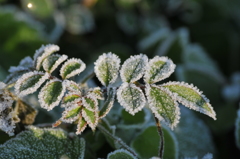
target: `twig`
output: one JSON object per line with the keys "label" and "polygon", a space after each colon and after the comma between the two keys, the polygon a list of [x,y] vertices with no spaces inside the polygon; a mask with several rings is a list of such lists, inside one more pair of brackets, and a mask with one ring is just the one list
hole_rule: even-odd
{"label": "twig", "polygon": [[163,132],[161,126],[160,121],[155,117],[156,124],[160,138],[160,143],[159,147],[160,145],[159,151],[159,155],[160,159],[163,159],[164,147],[164,139]]}

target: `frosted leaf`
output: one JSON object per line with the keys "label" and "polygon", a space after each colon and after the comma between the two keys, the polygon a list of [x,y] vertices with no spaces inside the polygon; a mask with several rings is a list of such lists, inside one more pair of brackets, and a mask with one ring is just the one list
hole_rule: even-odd
{"label": "frosted leaf", "polygon": [[31,57],[28,56],[26,57],[20,61],[20,63],[17,67],[15,66],[11,66],[9,70],[7,70],[11,73],[17,72],[21,71],[28,70],[32,67],[33,67],[33,61]]}
{"label": "frosted leaf", "polygon": [[7,76],[4,81],[6,84],[12,84],[16,82],[23,74],[30,72],[29,70],[22,70],[24,71],[20,71],[12,73]]}
{"label": "frosted leaf", "polygon": [[102,85],[107,86],[110,84],[113,84],[116,80],[118,76],[119,66],[120,68],[120,62],[121,62],[118,56],[109,52],[110,53],[105,53],[99,57],[95,63],[94,63],[95,65],[94,70],[97,77],[102,84]]}
{"label": "frosted leaf", "polygon": [[216,114],[211,105],[209,99],[208,99],[200,92],[198,88],[194,87],[191,83],[191,85],[183,82],[168,82],[168,83],[161,85],[161,86],[166,88],[174,94],[174,99],[181,103],[185,106],[189,108],[200,112],[209,116],[215,120],[216,120]]}
{"label": "frosted leaf", "polygon": [[117,91],[117,98],[119,103],[124,107],[126,111],[133,115],[142,109],[145,105],[146,101],[145,97],[141,89],[137,87],[137,86],[133,84],[123,83],[119,88]]}
{"label": "frosted leaf", "polygon": [[13,100],[10,94],[10,93],[6,90],[3,89],[6,87],[6,84],[2,82],[0,82],[0,112],[1,112],[7,108],[11,107],[13,103]]}
{"label": "frosted leaf", "polygon": [[81,115],[78,120],[77,126],[77,130],[76,134],[80,134],[86,129],[87,125],[87,123]]}
{"label": "frosted leaf", "polygon": [[9,140],[2,145],[0,145],[0,154],[1,154],[0,158],[4,159],[17,158],[15,159],[32,158],[36,159],[43,158],[61,158],[61,156],[66,156],[69,158],[84,159],[85,149],[85,140],[75,135],[70,135],[66,132],[61,129],[45,129],[47,128],[42,129],[32,126],[28,126],[26,131],[19,133],[16,137]]}
{"label": "frosted leaf", "polygon": [[64,80],[63,83],[66,87],[67,90],[71,92],[78,92],[76,93],[81,94],[81,90],[79,85],[75,82],[70,80]]}
{"label": "frosted leaf", "polygon": [[129,58],[124,62],[120,71],[121,78],[123,82],[131,83],[136,81],[140,79],[143,75],[144,74],[146,65],[147,65],[148,59],[146,55],[141,54],[139,55],[132,56]]}
{"label": "frosted leaf", "polygon": [[136,157],[132,155],[129,151],[122,149],[118,149],[120,150],[115,150],[115,151],[108,154],[107,159],[138,159]]}
{"label": "frosted leaf", "polygon": [[6,84],[0,81],[0,89],[4,89],[6,86]]}
{"label": "frosted leaf", "polygon": [[240,149],[240,108],[237,113],[237,118],[235,124],[235,138],[237,147]]}
{"label": "frosted leaf", "polygon": [[172,93],[168,90],[167,89],[162,87],[158,87],[155,85],[147,85],[146,88],[146,93],[150,109],[151,109],[155,116],[157,118],[161,121],[165,122],[167,126],[168,125],[172,130],[178,123],[180,118],[180,111],[178,105],[178,104],[175,100]]}
{"label": "frosted leaf", "polygon": [[68,107],[81,101],[81,96],[79,94],[73,93],[69,93],[65,95],[62,101],[62,105],[64,105],[64,107]]}
{"label": "frosted leaf", "polygon": [[99,113],[99,118],[102,118],[106,116],[111,109],[114,103],[114,100],[116,92],[116,88],[110,88],[108,89],[107,98],[104,104]]}
{"label": "frosted leaf", "polygon": [[62,55],[62,56],[58,54],[53,54],[55,55],[51,55],[45,58],[45,60],[44,60],[42,65],[43,65],[44,70],[49,73],[52,73],[61,63],[65,61],[68,57],[67,55]]}
{"label": "frosted leaf", "polygon": [[74,76],[82,72],[86,67],[85,63],[82,62],[82,60],[74,58],[72,58],[68,60],[63,64],[62,68],[61,66],[60,74],[63,79],[66,79]]}
{"label": "frosted leaf", "polygon": [[41,90],[38,96],[40,105],[43,108],[47,109],[48,111],[53,109],[53,107],[57,106],[60,102],[61,101],[66,89],[64,85],[61,83],[63,82],[57,79],[55,79],[50,81],[49,81]]}
{"label": "frosted leaf", "polygon": [[43,60],[47,57],[53,53],[57,51],[59,51],[59,46],[51,44],[49,44],[45,46],[43,45],[37,50],[36,51],[34,55],[34,65],[38,71],[41,68]]}
{"label": "frosted leaf", "polygon": [[71,123],[77,120],[79,117],[81,109],[81,106],[75,105],[71,107],[66,109],[62,114],[61,122],[62,121],[67,123]]}
{"label": "frosted leaf", "polygon": [[43,72],[35,71],[34,71],[22,75],[21,78],[18,79],[15,85],[15,93],[19,95],[17,96],[24,96],[33,93],[49,78],[49,74],[47,73],[44,74]]}
{"label": "frosted leaf", "polygon": [[89,89],[89,90],[88,94],[95,97],[96,98],[100,100],[103,100],[104,99],[103,94],[103,93],[100,87],[96,87],[92,89]]}
{"label": "frosted leaf", "polygon": [[146,72],[144,78],[144,80],[145,82],[150,84],[158,82],[166,78],[167,78],[173,73],[176,66],[172,61],[171,59],[167,59],[169,58],[162,56],[164,57],[155,56],[154,58],[150,60],[146,68]]}
{"label": "frosted leaf", "polygon": [[87,109],[83,108],[82,111],[82,116],[87,123],[94,132],[95,130],[95,129],[98,123],[99,118],[98,113],[97,111],[91,111]]}
{"label": "frosted leaf", "polygon": [[93,96],[85,96],[87,97],[83,97],[82,100],[82,105],[87,109],[91,111],[98,111],[98,103],[97,99]]}

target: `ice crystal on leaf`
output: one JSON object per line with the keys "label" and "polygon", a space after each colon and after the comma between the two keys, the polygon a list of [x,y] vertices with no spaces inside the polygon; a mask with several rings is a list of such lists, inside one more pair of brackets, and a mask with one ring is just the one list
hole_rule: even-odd
{"label": "ice crystal on leaf", "polygon": [[37,71],[32,71],[34,72],[29,72],[25,74],[22,75],[17,81],[15,85],[15,91],[20,97],[23,96],[30,94],[34,92],[49,78],[49,75],[50,74]]}
{"label": "ice crystal on leaf", "polygon": [[119,88],[117,91],[117,98],[119,102],[129,113],[133,115],[139,111],[145,106],[146,100],[144,95],[141,89],[135,85],[133,84],[123,83]]}
{"label": "ice crystal on leaf", "polygon": [[139,55],[132,56],[124,62],[120,71],[121,78],[123,81],[124,82],[131,83],[136,81],[140,79],[143,75],[144,74],[146,65],[147,65],[148,59],[146,55],[141,54]]}
{"label": "ice crystal on leaf", "polygon": [[41,107],[47,109],[47,110],[51,110],[56,106],[59,104],[62,99],[63,96],[66,89],[65,85],[62,84],[62,81],[61,81],[57,79],[53,79],[55,80],[50,80],[41,90],[38,96]]}
{"label": "ice crystal on leaf", "polygon": [[43,67],[46,72],[51,73],[63,62],[69,57],[66,55],[52,54],[54,55],[51,55],[46,58],[45,59],[43,62]]}
{"label": "ice crystal on leaf", "polygon": [[172,61],[173,60],[167,59],[169,58],[162,56],[164,57],[155,56],[154,58],[150,60],[146,68],[145,77],[144,75],[144,80],[146,83],[150,83],[150,84],[158,82],[166,78],[167,78],[173,73],[176,66]]}
{"label": "ice crystal on leaf", "polygon": [[49,44],[45,46],[43,44],[40,49],[36,50],[35,54],[34,55],[34,65],[36,69],[36,70],[40,70],[40,69],[42,65],[43,60],[47,57],[51,55],[53,53],[57,51],[59,51],[59,46],[51,44]]}
{"label": "ice crystal on leaf", "polygon": [[99,113],[99,118],[102,118],[106,116],[113,106],[114,102],[115,95],[116,93],[116,88],[112,87],[110,87],[109,89],[108,87],[107,97],[108,95],[107,99],[106,99],[104,104]]}
{"label": "ice crystal on leaf", "polygon": [[180,111],[178,105],[178,104],[175,100],[172,93],[168,90],[166,88],[155,86],[157,85],[147,85],[146,89],[146,93],[149,105],[150,108],[155,115],[155,117],[164,122],[170,127],[173,129],[177,124],[179,122],[180,116]]}
{"label": "ice crystal on leaf", "polygon": [[105,53],[99,57],[95,63],[94,63],[95,65],[94,70],[97,77],[102,84],[102,85],[107,86],[110,84],[113,84],[116,80],[118,76],[118,72],[120,67],[120,61],[119,57],[114,54],[110,52],[109,53]]}
{"label": "ice crystal on leaf", "polygon": [[120,150],[115,150],[115,151],[108,154],[107,159],[138,159],[134,156],[132,155],[134,154],[132,154],[126,150],[122,149],[118,149]]}
{"label": "ice crystal on leaf", "polygon": [[98,117],[98,112],[96,111],[91,111],[85,108],[83,108],[82,111],[82,115],[84,119],[93,131],[95,131],[95,129],[98,123],[99,115]]}
{"label": "ice crystal on leaf", "polygon": [[87,123],[81,115],[78,119],[77,127],[77,131],[76,134],[80,134],[86,129],[87,125]]}
{"label": "ice crystal on leaf", "polygon": [[26,57],[19,62],[21,63],[17,66],[11,66],[9,70],[7,70],[11,73],[15,73],[16,72],[28,70],[32,68],[33,66],[33,61],[31,57],[28,56]]}
{"label": "ice crystal on leaf", "polygon": [[74,106],[68,108],[63,112],[62,116],[61,121],[68,123],[71,123],[77,120],[79,117],[81,109],[81,106],[76,105],[72,105]]}
{"label": "ice crystal on leaf", "polygon": [[62,68],[61,66],[60,74],[63,79],[67,79],[76,75],[82,72],[86,67],[85,63],[83,63],[83,61],[79,59],[73,58],[68,60],[63,64]]}
{"label": "ice crystal on leaf", "polygon": [[181,103],[185,106],[191,109],[198,111],[211,117],[215,120],[216,120],[216,116],[215,112],[212,107],[210,103],[209,104],[209,99],[208,99],[195,87],[191,84],[192,85],[182,82],[169,82],[162,85],[160,86],[163,87],[164,87],[174,94],[173,96],[175,100],[176,100]]}
{"label": "ice crystal on leaf", "polygon": [[81,94],[81,90],[79,85],[75,82],[70,80],[64,80],[63,83],[66,87],[67,90],[71,92],[75,92],[79,94]]}
{"label": "ice crystal on leaf", "polygon": [[98,103],[97,99],[93,96],[85,96],[87,97],[83,97],[82,100],[82,105],[87,109],[91,111],[98,111]]}

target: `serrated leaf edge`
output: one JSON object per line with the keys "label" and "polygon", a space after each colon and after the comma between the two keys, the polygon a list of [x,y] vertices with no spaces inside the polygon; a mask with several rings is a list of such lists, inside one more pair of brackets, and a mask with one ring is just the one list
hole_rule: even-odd
{"label": "serrated leaf edge", "polygon": [[43,62],[43,64],[42,64],[45,71],[51,73],[63,62],[69,57],[66,55],[62,55],[56,54],[54,55],[59,57],[58,60],[56,60],[54,64],[50,70],[48,70],[47,65],[47,57]]}
{"label": "serrated leaf edge", "polygon": [[[113,106],[116,93],[116,88],[114,87],[108,87],[107,94],[108,97],[107,98],[105,102],[106,102],[109,100],[110,100],[110,101],[106,110],[101,116],[98,117],[100,118],[104,118],[106,116]],[[113,91],[113,96],[109,99],[110,95],[109,96],[110,92],[110,88],[113,89],[114,93]],[[106,103],[103,104],[105,105]]]}
{"label": "serrated leaf edge", "polygon": [[127,154],[133,158],[134,159],[138,159],[134,156],[128,151],[124,149],[119,149],[117,150],[116,150],[112,152],[109,153],[107,157],[107,159],[111,159],[109,158],[112,154],[113,155],[120,152],[121,153],[122,152]]}
{"label": "serrated leaf edge", "polygon": [[90,118],[89,118],[84,110],[82,110],[82,116],[85,120],[89,126],[94,132],[95,130],[95,129],[98,123],[97,121],[99,120],[98,113],[96,112],[94,112],[95,119],[94,123],[92,123]]}

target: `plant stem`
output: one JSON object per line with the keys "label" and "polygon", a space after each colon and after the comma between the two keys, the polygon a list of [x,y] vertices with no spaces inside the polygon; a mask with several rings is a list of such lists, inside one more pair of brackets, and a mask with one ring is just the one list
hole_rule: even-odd
{"label": "plant stem", "polygon": [[161,126],[160,121],[155,117],[156,124],[160,138],[160,143],[159,147],[160,145],[159,150],[159,155],[160,159],[163,159],[164,145],[164,139],[163,132]]}
{"label": "plant stem", "polygon": [[91,78],[95,76],[95,72],[93,72],[91,73],[84,78],[81,83],[84,84],[85,83]]}
{"label": "plant stem", "polygon": [[134,150],[124,143],[121,139],[117,137],[112,134],[102,126],[100,124],[97,126],[99,130],[103,132],[103,133],[107,135],[111,138],[117,142],[119,143],[117,144],[120,144],[123,148],[127,150],[136,157],[137,157],[136,151],[135,153]]}

